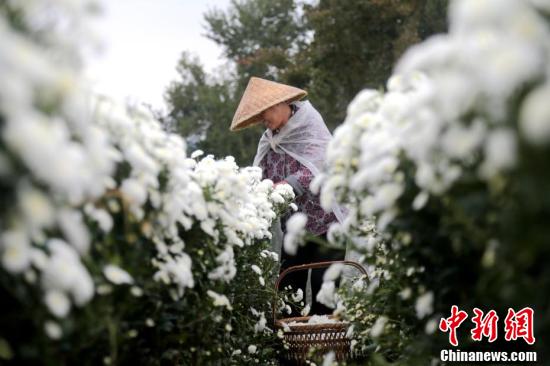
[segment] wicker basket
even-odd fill
[[[349,360],[354,356],[351,352],[351,340],[346,335],[348,328],[348,324],[342,321],[328,323],[312,324],[307,323],[312,316],[277,319],[277,313],[276,309],[277,301],[274,301],[273,312],[274,326],[276,330],[280,329],[284,329],[286,324],[287,330],[284,334],[284,339],[285,343],[288,347],[285,358],[298,364],[304,363],[311,348],[315,348],[315,352],[323,354],[333,351],[337,361]],[[276,282],[275,289],[277,295],[282,279],[292,272],[310,269],[320,268],[324,268],[336,263],[353,266],[366,276],[368,276],[364,268],[358,263],[351,261],[330,261],[328,262],[320,262],[289,267],[280,274]],[[335,319],[331,314],[328,318]]]

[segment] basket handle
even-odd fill
[[[278,277],[275,286],[275,295],[273,303],[273,318],[275,322],[277,319],[276,315],[277,297],[281,281],[289,274],[293,272],[309,269],[323,268],[328,267],[333,264],[340,264],[349,265],[354,267],[359,270],[363,274],[368,277],[367,273],[363,266],[358,263],[354,261],[342,260],[337,261],[332,261],[318,262],[312,263],[293,266],[286,268]]]

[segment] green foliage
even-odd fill
[[[229,133],[229,126],[243,92],[250,76],[261,76],[271,79],[278,79],[283,70],[291,66],[292,60],[291,53],[303,46],[303,28],[296,14],[296,6],[292,0],[271,1],[233,1],[229,10],[225,12],[214,9],[205,14],[207,25],[207,37],[223,47],[225,55],[233,65],[227,67],[235,70],[215,77],[206,74],[196,59],[184,51],[177,67],[179,80],[172,82],[165,94],[169,107],[168,115],[162,119],[184,137],[190,137],[189,144],[191,149],[201,149],[219,157],[230,155],[235,157],[237,164],[243,165],[251,165],[262,130],[258,127],[248,129],[234,133]]]
[[[49,339],[44,333],[44,320],[49,318],[47,311],[37,305],[41,296],[37,288],[22,281],[9,283],[7,275],[0,275],[0,293],[2,297],[0,324],[0,359],[43,365],[76,364],[90,365],[107,364],[174,365],[201,364],[256,364],[255,358],[269,365],[275,358],[280,344],[268,333],[254,333],[255,317],[249,312],[251,307],[268,314],[272,311],[268,301],[275,295],[273,290],[278,264],[269,256],[259,255],[263,250],[271,248],[268,240],[259,241],[253,245],[235,249],[237,275],[230,283],[215,283],[207,276],[216,266],[216,258],[222,249],[196,225],[189,231],[180,231],[186,243],[186,251],[193,259],[193,275],[196,285],[187,291],[181,299],[174,299],[174,292],[161,281],[153,281],[155,271],[150,262],[156,252],[154,244],[143,234],[151,224],[150,218],[139,220],[133,218],[124,202],[117,197],[108,197],[102,203],[114,217],[114,229],[106,235],[97,229],[92,239],[95,244],[85,263],[94,276],[98,294],[91,303],[75,311],[71,317],[58,321],[67,334],[58,341]],[[132,270],[135,286],[114,286],[102,277],[102,267],[106,260]],[[211,297],[207,296],[207,289],[229,297],[232,309],[214,305]],[[251,262],[257,264],[264,272],[265,286],[259,284],[257,275],[250,267]],[[258,346],[258,354],[248,355],[246,348],[250,343]],[[231,355],[238,348],[244,353],[239,356]]]
[[[219,156],[233,155],[241,166],[251,164],[262,129],[255,127],[234,133],[229,133],[229,125],[250,76],[256,76],[307,89],[312,102],[321,113],[331,131],[343,121],[348,103],[364,87],[380,88],[391,74],[392,66],[407,47],[435,33],[446,30],[445,16],[447,0],[387,1],[360,0],[336,1],[320,1],[315,5],[293,0],[234,0],[226,11],[214,9],[206,13],[207,37],[221,46],[227,59],[227,68],[233,71],[220,75],[207,75],[196,59],[184,52],[178,64],[179,79],[171,83],[166,92],[169,111],[163,119],[179,133],[190,138],[190,147],[204,150]]]
[[[425,56],[426,64],[418,67],[430,78],[445,78],[445,82],[431,84],[435,98],[420,102],[406,95],[395,104],[390,101],[404,89],[394,89],[392,84],[405,74],[394,76],[388,83],[388,92],[377,101],[377,91],[366,91],[354,101],[348,119],[334,140],[331,171],[341,202],[353,208],[344,233],[336,241],[356,248],[363,255],[362,260],[369,265],[375,285],[368,287],[366,292],[343,296],[346,307],[345,317],[355,324],[357,347],[371,351],[369,364],[416,365],[441,364],[438,357],[442,349],[466,351],[536,351],[539,362],[548,358],[550,327],[548,315],[550,283],[548,266],[550,229],[545,221],[550,213],[550,175],[545,167],[550,155],[548,135],[539,142],[526,132],[526,111],[533,94],[549,81],[544,71],[523,79],[518,78],[512,92],[504,97],[493,84],[486,85],[477,104],[457,108],[451,119],[434,106],[443,100],[455,108],[457,100],[447,82],[449,75],[467,78],[462,61],[455,61],[463,51],[466,55],[470,51],[460,46],[453,48],[452,43],[457,35],[452,32],[437,46],[450,46],[454,51],[445,50],[446,61],[439,65],[430,61],[442,55],[428,43],[415,50],[416,61]],[[526,307],[533,308],[535,344],[530,345],[521,338],[505,341],[505,320],[509,307],[517,311]],[[497,341],[491,343],[485,338],[478,342],[471,338],[475,306],[486,313],[494,309],[499,317]],[[452,128],[469,128],[477,122],[483,124],[485,132],[475,131],[469,137],[482,140],[476,148],[471,144],[467,155],[449,155],[449,147],[468,140],[460,135],[442,142],[442,136]],[[459,347],[450,346],[448,333],[437,331],[440,319],[449,317],[453,305],[467,312],[468,318],[457,330]],[[493,151],[497,157],[512,155],[514,163],[485,173],[483,169],[490,165],[489,152],[490,138],[506,130],[514,144],[501,144]],[[444,121],[445,129],[427,126],[420,138],[414,132],[425,120],[418,118],[423,107],[431,109],[437,122]],[[425,179],[428,166],[430,178],[447,174],[453,165],[458,172],[443,189],[437,179]],[[454,14],[455,31],[477,13]],[[505,25],[506,19],[496,3],[486,9]],[[540,36],[521,43],[548,46],[548,38]],[[531,14],[530,4],[515,1],[517,11]],[[507,48],[504,35],[487,54]],[[483,70],[486,60],[476,59],[469,64],[473,70]],[[483,82],[469,79],[467,94],[479,87]],[[534,18],[541,28],[548,29],[548,16]],[[498,101],[499,115],[488,112],[493,105],[487,100]],[[383,174],[377,169],[387,157],[391,163]],[[393,196],[387,182],[399,185],[399,193]],[[379,333],[374,319],[387,319]],[[499,80],[518,76],[506,73],[499,76]],[[365,221],[378,229],[363,230]],[[548,61],[545,54],[540,57],[540,65],[546,65]],[[545,101],[539,100],[535,108],[542,110]],[[399,108],[410,100],[413,105],[405,107],[399,114]],[[487,18],[482,24],[489,30],[491,26]],[[358,308],[369,316],[357,315]],[[465,30],[459,37],[469,38]]]
[[[294,0],[259,0],[255,1],[241,0],[232,0],[230,8],[226,12],[214,9],[205,14],[205,19],[208,25],[207,37],[222,46],[226,57],[237,64],[238,78],[242,87],[251,76],[260,76],[270,79],[278,79],[279,73],[293,63],[292,54],[303,47],[305,42],[305,29],[297,12],[298,6]]]
[[[304,72],[310,76],[310,81],[307,86],[311,97],[323,116],[331,131],[344,120],[347,106],[356,94],[364,88],[382,89],[392,72],[393,65],[408,47],[435,33],[443,32],[446,26],[445,22],[446,0],[426,1],[408,1],[322,0],[315,6],[307,6],[305,14],[309,30],[315,34],[309,48],[305,50],[308,62]]]
[[[362,261],[374,270],[370,275],[376,282],[358,290],[341,289],[340,295],[345,305],[344,318],[353,324],[356,348],[369,359],[346,363],[353,365],[409,365],[430,364],[442,349],[450,349],[448,334],[436,330],[440,319],[448,317],[452,305],[457,305],[470,316],[457,331],[460,351],[538,351],[538,360],[547,358],[550,325],[546,315],[550,303],[547,296],[550,276],[546,262],[550,256],[547,240],[550,230],[544,221],[550,212],[550,201],[542,192],[550,192],[550,175],[541,167],[550,153],[548,147],[538,148],[522,144],[522,161],[514,172],[494,179],[488,186],[482,183],[472,174],[467,174],[449,191],[440,197],[432,196],[424,208],[419,211],[411,209],[411,203],[418,192],[413,179],[414,171],[409,171],[406,192],[398,202],[399,214],[382,233],[373,229],[361,232],[356,229],[337,239],[342,245],[354,245],[352,238],[374,235],[381,240],[372,250],[359,249],[363,254]],[[537,340],[534,346],[529,346],[521,339],[515,342],[505,342],[504,337],[504,321],[509,307],[518,310],[531,306],[535,311],[534,333]],[[495,310],[499,316],[497,341],[493,343],[472,341],[470,333],[474,306],[484,311]],[[433,308],[429,315],[419,317],[416,309],[418,299],[429,292],[433,293]],[[380,317],[388,318],[380,336],[373,337],[371,331],[375,322]]]
[[[169,105],[169,114],[163,117],[164,122],[171,128],[187,138],[190,152],[199,149],[219,157],[230,155],[234,157],[237,163],[243,166],[251,164],[250,155],[258,140],[260,131],[255,129],[249,129],[236,133],[229,133],[229,126],[237,104],[235,89],[235,83],[224,76],[214,79],[205,73],[198,60],[185,51],[178,63],[177,69],[180,79],[171,83],[167,89],[165,95]]]

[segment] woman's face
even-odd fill
[[[291,113],[291,110],[288,104],[284,103],[280,103],[276,105],[269,108],[262,113],[263,125],[267,128],[274,130],[279,129],[287,123]]]

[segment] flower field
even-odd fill
[[[407,364],[437,364],[440,350],[450,347],[447,335],[438,331],[439,320],[448,316],[453,304],[470,312],[475,307],[505,315],[508,308],[534,308],[534,331],[539,337],[533,348],[523,342],[505,342],[501,334],[496,344],[481,346],[470,340],[468,324],[459,329],[460,350],[536,349],[543,360],[548,358],[547,343],[550,327],[547,317],[549,302],[547,298],[549,273],[545,264],[549,256],[548,240],[550,233],[545,222],[550,210],[550,178],[547,167],[550,155],[550,83],[550,5],[542,1],[451,1],[449,12],[449,33],[435,36],[408,50],[396,66],[385,93],[374,90],[363,90],[349,106],[346,121],[336,131],[328,153],[329,169],[318,182],[325,207],[330,207],[334,195],[351,209],[345,223],[331,231],[333,239],[354,246],[363,261],[371,265],[371,283],[365,292],[347,294],[347,318],[356,323],[357,345],[383,355],[378,361],[384,365],[384,359]]]
[[[243,344],[268,342],[249,309],[268,310],[272,289],[266,286],[266,280],[271,281],[278,257],[269,251],[272,219],[287,209],[294,195],[290,187],[262,180],[259,168],[238,168],[232,158],[217,160],[198,151],[191,156],[185,156],[185,142],[177,135],[166,133],[147,111],[127,108],[90,93],[80,76],[81,41],[86,34],[87,4],[36,1],[23,4],[13,2],[2,6],[0,63],[2,78],[0,119],[2,124],[0,165],[2,178],[1,261],[2,316],[0,321],[2,358],[42,362],[46,364],[73,363],[83,359],[90,364],[153,363],[160,361],[205,363],[231,357],[244,361],[270,358],[262,350],[240,353]],[[45,24],[36,16],[50,10],[52,19]],[[69,24],[57,24],[58,17],[69,17]],[[210,347],[201,346],[206,338]]]

